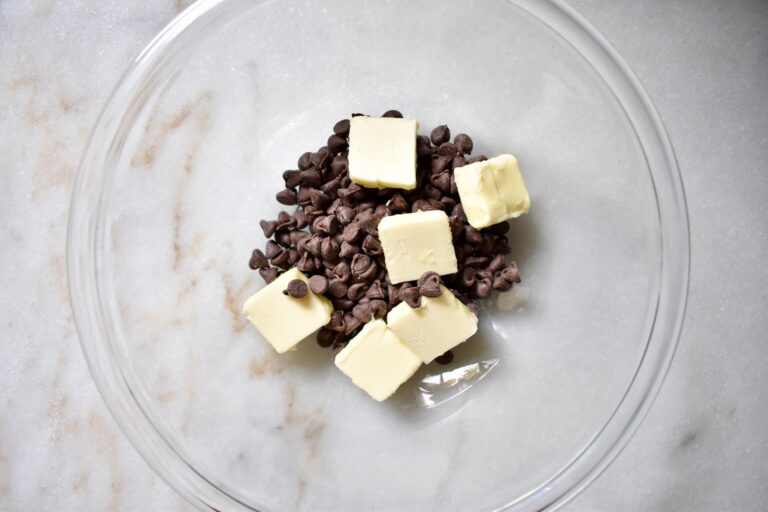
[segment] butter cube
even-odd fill
[[[441,275],[451,274],[457,272],[457,262],[447,215],[441,210],[395,215],[384,217],[377,226],[390,280],[394,284],[418,279],[425,271],[434,271]]]
[[[353,383],[361,388],[377,401],[383,401],[394,393],[400,385],[413,375],[421,364],[421,360],[403,344],[387,326],[383,320],[378,319],[367,323],[362,329],[335,358],[335,364],[342,372],[352,379]]]
[[[289,282],[295,279],[308,280],[298,269],[292,268],[284,273],[274,281],[249,298],[244,304],[243,311],[262,335],[274,348],[279,354],[293,348],[300,341],[330,321],[333,307],[329,300],[308,290],[307,295],[301,298],[295,298],[282,294]]]
[[[515,156],[510,154],[503,154],[485,161],[473,163],[456,169],[454,175],[461,202],[469,222],[474,228],[479,229],[528,213],[530,206],[530,199]]]
[[[361,116],[354,116],[350,122],[348,163],[350,180],[358,184],[373,188],[387,188],[414,189],[416,185],[416,135],[419,123],[415,120],[398,118],[384,118]]]
[[[418,308],[412,308],[404,302],[399,304],[388,313],[387,320],[388,326],[400,339],[410,349],[426,364],[471,337],[477,330],[478,319],[450,290],[441,285],[442,294],[436,298],[422,297],[421,304]]]

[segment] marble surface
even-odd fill
[[[688,194],[691,222],[693,257],[689,311],[678,353],[662,392],[642,427],[617,460],[596,483],[569,505],[569,510],[763,510],[768,508],[766,423],[766,386],[768,275],[765,271],[768,177],[763,170],[768,154],[768,6],[760,1],[612,2],[572,1],[614,44],[648,89],[666,123],[678,155]],[[187,2],[159,1],[153,3],[29,1],[0,1],[0,192],[0,223],[5,243],[0,254],[0,288],[2,294],[0,358],[6,369],[0,376],[0,395],[4,406],[0,421],[0,510],[187,510],[191,508],[161,481],[134,451],[110,416],[90,378],[76,338],[67,299],[64,253],[66,215],[76,166],[84,142],[101,105],[126,64]]]

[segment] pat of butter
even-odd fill
[[[451,274],[457,272],[457,262],[447,215],[442,210],[387,216],[383,218],[377,226],[387,269],[392,284],[416,280],[426,271],[434,271],[441,275]]]
[[[412,350],[424,363],[429,363],[437,357],[468,339],[477,331],[478,319],[450,290],[441,285],[442,294],[436,298],[422,297],[421,304],[418,308],[412,308],[404,302],[399,304],[388,313],[387,324],[406,346]]]
[[[354,116],[350,122],[348,164],[350,180],[358,184],[373,188],[397,188],[410,190],[416,187],[416,135],[419,123],[415,120],[398,118],[384,118],[361,116]]]
[[[249,298],[244,304],[243,311],[262,335],[274,348],[279,354],[293,348],[300,341],[330,321],[333,307],[329,300],[308,290],[307,295],[301,298],[295,298],[282,294],[289,282],[295,279],[308,280],[298,269],[292,268],[284,273],[274,281]]]
[[[400,385],[413,375],[421,364],[421,360],[403,344],[387,326],[383,320],[378,319],[367,323],[362,329],[335,358],[335,364],[342,372],[352,379],[353,383],[362,389],[377,401],[383,401],[394,393]]]
[[[457,168],[454,173],[456,184],[463,208],[470,224],[479,229],[528,213],[530,206],[530,199],[515,156],[510,154],[503,154],[485,161],[478,162]]]

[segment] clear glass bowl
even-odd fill
[[[104,109],[83,159],[73,199],[69,231],[69,273],[72,302],[82,345],[95,380],[116,420],[145,459],[173,488],[200,508],[222,510],[542,510],[565,503],[593,480],[615,457],[644,416],[660,386],[676,346],[686,302],[689,259],[688,228],[683,188],[670,144],[645,92],[605,40],[563,3],[537,0],[483,0],[478,2],[201,0],[176,18],[131,65]],[[264,243],[257,220],[275,215],[282,170],[294,167],[298,154],[323,145],[333,123],[353,112],[380,113],[393,107],[420,121],[424,131],[442,123],[473,136],[478,154],[517,153],[532,196],[531,214],[512,223],[511,242],[525,282],[511,294],[492,298],[482,312],[480,334],[459,348],[451,366],[427,365],[387,403],[373,403],[332,366],[331,352],[306,341],[297,352],[278,357],[240,315],[241,302],[263,284],[246,265],[251,249]]]

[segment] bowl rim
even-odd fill
[[[616,51],[596,29],[562,0],[506,0],[532,15],[560,36],[590,64],[614,95],[628,119],[643,150],[655,195],[660,232],[660,270],[654,319],[643,355],[624,394],[602,429],[595,434],[582,451],[554,475],[531,491],[502,506],[498,510],[553,510],[562,506],[581,492],[603,472],[623,449],[648,412],[664,381],[678,344],[687,305],[690,264],[690,231],[684,187],[672,145],[659,115],[639,81]],[[95,283],[99,283],[98,246],[104,235],[105,202],[89,200],[111,184],[110,166],[117,164],[111,156],[118,150],[114,139],[128,113],[126,107],[163,60],[170,46],[204,18],[221,17],[247,0],[198,0],[169,23],[130,64],[102,109],[85,149],[72,195],[67,236],[67,261],[70,301],[81,346],[97,388],[119,426],[142,457],[173,489],[192,504],[204,510],[259,510],[267,507],[249,505],[185,460],[165,434],[157,428],[130,385],[131,377],[102,338],[112,329],[104,319],[108,306]]]

